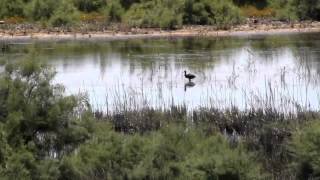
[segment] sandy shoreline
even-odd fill
[[[287,34],[302,33],[315,33],[320,32],[320,21],[307,26],[301,27],[301,24],[291,27],[274,27],[265,25],[261,25],[254,27],[245,26],[232,29],[228,31],[222,30],[214,30],[209,27],[202,27],[185,28],[178,30],[170,31],[166,31],[147,29],[140,29],[139,31],[131,32],[114,32],[110,31],[98,32],[88,32],[84,33],[70,32],[53,32],[47,33],[43,32],[27,33],[21,33],[17,32],[13,33],[4,32],[0,32],[0,41],[10,42],[45,41],[64,41],[73,40],[88,41],[111,40],[124,40],[128,39],[149,38],[164,38],[187,37],[215,37],[238,36],[265,35]]]

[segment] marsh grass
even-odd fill
[[[244,143],[249,151],[256,153],[259,160],[271,176],[275,178],[280,178],[293,179],[295,175],[288,169],[291,165],[293,156],[287,146],[295,129],[297,129],[307,122],[316,120],[320,118],[319,107],[310,105],[306,92],[301,91],[297,94],[287,92],[290,85],[287,77],[290,70],[283,67],[281,67],[278,74],[280,84],[276,85],[269,79],[264,80],[265,88],[263,92],[259,91],[250,91],[242,89],[243,100],[241,106],[235,102],[231,95],[221,97],[221,93],[210,93],[202,97],[203,104],[196,106],[192,106],[185,102],[175,102],[175,96],[165,97],[161,92],[159,96],[153,97],[148,96],[141,84],[141,89],[134,91],[128,91],[123,87],[120,86],[107,94],[106,100],[107,110],[100,109],[96,111],[96,117],[103,121],[110,122],[114,130],[126,134],[146,134],[163,129],[174,124],[178,124],[185,128],[186,132],[190,129],[196,129],[209,136],[218,132],[224,135],[227,139],[230,145],[235,147],[240,143]],[[295,70],[296,78],[293,84],[299,88],[306,81],[316,84],[318,75],[312,72],[309,65],[303,65]],[[234,66],[232,73],[227,79],[227,89],[237,89],[238,73]],[[257,72],[255,62],[249,60],[247,68],[253,75]],[[163,86],[159,86],[153,91],[162,91]],[[213,82],[213,84],[218,84],[218,82]]]
[[[104,114],[99,114],[102,121],[110,122],[115,131],[127,134],[147,134],[169,127],[173,124],[178,124],[187,129],[197,129],[208,136],[214,135],[218,132],[224,135],[228,140],[231,146],[236,146],[240,143],[244,143],[249,151],[256,153],[259,160],[272,177],[277,177],[294,178],[292,172],[287,170],[292,161],[292,156],[286,145],[291,137],[293,131],[306,123],[320,118],[320,114],[318,111],[304,110],[297,106],[295,111],[280,112],[282,110],[275,107],[269,106],[262,108],[256,108],[252,107],[248,109],[242,110],[236,107],[225,108],[203,107],[190,111],[186,105],[173,105],[163,109],[146,106],[141,109],[130,110],[126,107],[127,110]]]

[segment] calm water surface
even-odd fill
[[[115,110],[140,108],[147,106],[166,108],[173,104],[178,105],[185,105],[190,109],[205,106],[223,108],[234,106],[241,108],[273,107],[283,111],[302,108],[319,109],[320,101],[320,34],[302,34],[298,35],[285,35],[213,38],[159,39],[116,41],[81,42],[15,44],[11,45],[9,56],[18,58],[32,49],[44,60],[55,68],[57,72],[54,82],[65,85],[67,94],[73,94],[86,91],[91,102],[95,108],[110,111]],[[198,76],[190,84],[183,76],[185,70]]]

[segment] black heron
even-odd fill
[[[185,75],[184,73],[185,78],[189,79],[189,82],[192,82],[190,81],[196,77],[196,76],[192,74],[188,73],[188,75],[186,71],[184,71]]]

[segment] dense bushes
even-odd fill
[[[77,8],[81,11],[88,12],[97,11],[102,8],[107,4],[106,1],[107,0],[74,0],[74,3]]]
[[[207,0],[177,0],[173,1],[159,0],[154,1],[147,1],[143,3],[138,4],[134,4],[129,10],[126,15],[127,18],[125,18],[127,23],[132,26],[143,27],[156,27],[169,28],[171,29],[179,27],[183,24],[215,25],[219,28],[227,28],[233,25],[240,23],[241,19],[241,16],[238,8],[233,5],[231,1],[227,1],[217,0],[213,1]]]
[[[290,143],[291,150],[293,154],[295,162],[294,164],[297,169],[299,179],[319,179],[320,175],[320,121],[316,121],[307,124],[304,128],[296,131],[292,139],[292,143]]]
[[[20,16],[24,16],[24,4],[22,0],[1,0],[0,3],[0,18],[7,17]]]
[[[1,2],[0,14],[0,18],[3,18],[13,16],[21,16],[34,21],[40,21],[44,22],[49,20],[50,24],[54,26],[57,26],[69,24],[75,24],[79,18],[76,17],[74,12],[79,11],[83,13],[98,12],[104,15],[109,22],[120,22],[133,27],[159,27],[169,29],[179,28],[184,24],[201,24],[216,25],[223,28],[239,23],[241,18],[238,8],[233,5],[231,1],[213,0],[215,1],[205,0],[176,0],[172,1],[166,0],[156,0],[152,1],[146,0],[114,0],[110,1],[102,0],[46,0],[42,1],[38,0],[22,1],[23,0],[8,1],[6,0]],[[69,10],[62,10],[58,7],[64,7],[65,5]]]
[[[49,21],[51,26],[56,26],[75,25],[81,19],[80,16],[94,13],[98,14],[97,18],[101,19],[101,14],[108,23],[113,22],[122,23],[127,26],[136,27],[157,27],[168,29],[178,28],[185,24],[209,25],[213,25],[218,28],[227,29],[234,25],[242,22],[243,16],[265,16],[272,17],[283,20],[295,20],[320,19],[320,2],[316,0],[262,0],[260,1],[248,0],[151,0],[54,0],[2,0],[0,3],[0,18],[18,17],[34,21],[40,21],[43,23]],[[59,7],[67,6],[67,10],[63,10]]]
[[[192,129],[188,132],[180,126],[171,126],[160,131],[145,135],[122,135],[111,131],[105,124],[101,123],[97,129],[100,129],[94,138],[81,146],[78,153],[65,159],[64,163],[68,165],[66,170],[70,179],[219,179],[223,179],[227,177],[237,179],[259,179],[261,176],[260,166],[251,155],[247,153],[243,147],[239,146],[232,148],[224,137],[217,135],[206,136],[197,131]]]
[[[292,9],[293,9],[299,19],[303,20],[310,19],[315,19],[320,20],[320,1],[316,0],[307,0],[303,1],[299,0],[290,0],[288,3],[291,8]]]
[[[50,23],[54,26],[67,26],[75,24],[78,21],[79,17],[77,9],[67,0],[61,0],[61,2],[58,6],[56,10],[50,19]]]
[[[45,0],[34,0],[28,4],[27,7],[26,12],[27,16],[36,21],[43,20],[48,20],[53,14],[58,6],[60,2],[59,1]],[[58,1],[59,3],[57,3]]]
[[[182,17],[183,1],[179,0],[170,1],[166,0],[157,0],[153,1],[148,1],[139,4],[135,4],[130,8],[125,17],[125,22],[131,26],[142,27],[156,27],[169,28],[173,29],[182,25]]]
[[[269,0],[270,5],[275,11],[276,12],[275,17],[282,19],[288,20],[296,20],[294,19],[303,20],[309,20],[311,19],[320,20],[320,1],[316,0]]]
[[[112,22],[121,22],[123,14],[124,14],[124,10],[122,6],[118,0],[115,0],[109,3],[108,4],[107,9],[106,7],[106,12],[108,20]]]
[[[74,96],[63,96],[63,87],[56,85],[51,85],[51,81],[54,75],[50,69],[35,62],[35,60],[21,62],[17,64],[8,64],[5,71],[0,77],[0,141],[0,176],[5,179],[38,179],[41,177],[51,177],[51,173],[56,173],[55,165],[57,160],[70,153],[82,143],[90,137],[92,117],[89,112],[90,108],[86,104],[85,98]]]
[[[200,24],[204,25],[207,24],[212,25],[216,25],[219,27],[224,27],[229,26],[240,23],[241,18],[239,9],[235,6],[233,5],[231,1],[219,0],[186,0],[185,6],[184,23],[195,24]]]

